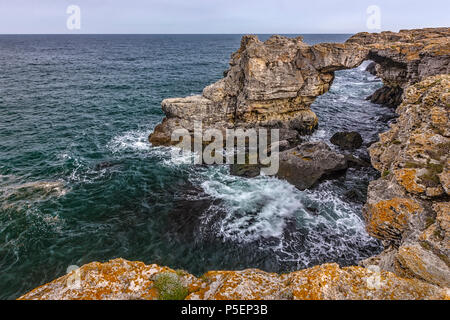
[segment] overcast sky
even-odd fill
[[[401,29],[426,27],[449,26],[450,0],[444,0],[350,0],[346,1],[334,0],[211,0],[0,0],[0,34],[33,33],[185,33],[353,33],[361,31],[380,31],[367,28],[367,20],[370,15],[365,12],[370,5],[377,5],[380,9],[381,30],[397,31]],[[77,5],[80,9],[80,29],[69,29],[66,24],[69,16],[66,12],[69,5]]]

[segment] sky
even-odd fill
[[[384,30],[396,31],[403,29],[449,26],[450,0],[345,0],[224,0],[0,0],[0,34],[37,34],[84,33],[159,34],[174,33],[178,34],[219,33],[271,33],[287,34],[312,33],[354,33],[362,31],[376,32]],[[371,10],[367,11],[370,6],[377,6],[375,11]],[[67,11],[74,5],[76,9]]]

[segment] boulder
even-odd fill
[[[344,172],[347,168],[347,161],[345,156],[335,152],[326,144],[322,142],[306,142],[292,149],[281,152],[279,156],[279,169],[277,175],[280,178],[285,179],[289,182],[295,185],[298,189],[303,190],[311,187],[321,179],[329,177],[333,174]]]

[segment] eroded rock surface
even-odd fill
[[[450,286],[450,262],[449,258],[450,248],[450,204],[449,200],[450,160],[450,74],[429,77],[418,83],[406,88],[402,104],[396,109],[399,116],[396,123],[391,125],[391,129],[380,135],[380,140],[369,148],[372,164],[383,175],[380,179],[370,182],[368,190],[368,197],[364,212],[367,224],[367,229],[370,234],[384,241],[387,248],[385,252],[380,255],[379,259],[372,258],[362,264],[367,265],[373,263],[404,277],[413,277],[446,287]]]
[[[269,273],[256,269],[250,269],[239,271],[211,271],[198,278],[183,271],[175,271],[170,268],[118,259],[103,263],[93,262],[51,282],[35,289],[19,298],[23,300],[48,300],[61,299],[65,300],[80,299],[137,299],[154,300],[160,297],[155,281],[162,272],[176,274],[180,282],[187,290],[186,300],[219,300],[223,299],[232,300],[250,300],[258,299],[265,300],[278,299],[301,300],[369,299],[449,299],[449,294],[446,290],[416,279],[407,279],[401,278],[389,272],[357,267],[340,268],[337,264],[326,264],[295,272],[280,275],[273,273]],[[80,281],[76,283],[77,273]]]
[[[449,299],[450,207],[450,159],[450,124],[449,27],[374,34],[359,33],[343,44],[321,44],[309,47],[300,38],[292,39],[275,36],[263,43],[253,36],[243,37],[241,47],[233,56],[225,78],[205,88],[201,96],[163,100],[162,104],[166,117],[149,138],[154,145],[169,145],[172,130],[179,127],[193,130],[193,120],[201,120],[205,128],[263,127],[282,128],[285,136],[294,137],[298,134],[311,132],[317,125],[317,117],[309,108],[315,97],[329,90],[336,70],[356,67],[366,58],[375,61],[371,71],[384,80],[385,88],[381,91],[396,93],[388,96],[396,103],[402,97],[402,102],[397,111],[399,118],[389,131],[380,135],[380,141],[370,147],[372,165],[381,172],[381,178],[370,183],[364,213],[369,234],[384,241],[385,249],[381,254],[362,261],[359,266],[341,268],[336,264],[326,264],[282,275],[251,269],[240,271],[211,271],[199,278],[184,272],[176,271],[169,268],[118,259],[105,263],[94,262],[25,294],[19,299],[156,299],[161,296],[155,285],[158,274],[172,272],[187,289],[187,299]],[[330,150],[310,150],[304,146],[284,151],[285,161],[295,159],[293,167],[308,168],[308,157]],[[335,160],[339,167],[342,159],[337,155]]]

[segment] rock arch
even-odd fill
[[[231,55],[230,66],[224,73],[224,78],[204,88],[202,95],[179,98],[163,99],[162,108],[166,115],[162,123],[157,126],[148,139],[154,145],[172,145],[170,138],[173,130],[181,127],[193,132],[193,121],[202,120],[204,129],[215,128],[223,130],[227,128],[267,127],[280,129],[281,137],[311,133],[317,126],[318,118],[310,108],[316,97],[328,91],[334,79],[334,71],[355,68],[368,59],[376,62],[376,74],[383,79],[385,87],[371,98],[375,102],[382,102],[387,91],[401,96],[403,88],[433,74],[449,73],[450,49],[450,28],[436,28],[432,29],[402,30],[398,33],[389,32],[373,33],[359,33],[353,36],[344,43],[323,43],[310,46],[302,41],[301,37],[291,38],[275,35],[263,42],[253,35],[242,36],[240,48]]]

